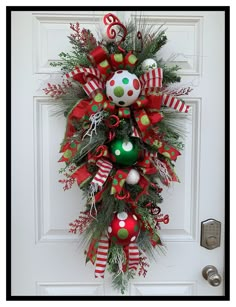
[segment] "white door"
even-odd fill
[[[57,60],[57,55],[62,51],[70,50],[67,36],[70,32],[69,24],[79,21],[81,25],[94,31],[104,12],[76,12],[12,12],[12,289],[12,295],[73,295],[77,296],[106,295],[120,295],[111,288],[111,278],[107,272],[105,280],[94,279],[94,267],[90,264],[85,265],[85,256],[76,236],[68,233],[69,223],[75,219],[83,208],[83,201],[79,190],[75,185],[72,190],[64,192],[62,186],[58,183],[60,166],[57,162],[60,156],[58,152],[65,126],[65,119],[54,116],[53,101],[44,95],[42,89],[47,81],[60,78],[59,71],[49,65],[50,61]],[[181,74],[183,81],[195,88],[185,100],[192,110],[184,154],[178,159],[177,172],[181,180],[181,184],[175,183],[164,195],[163,213],[170,214],[170,224],[162,226],[161,236],[167,247],[167,255],[159,255],[156,262],[152,262],[145,279],[139,276],[130,283],[127,295],[132,296],[168,296],[179,295],[183,296],[224,295],[224,102],[224,12],[142,12],[150,24],[159,25],[164,23],[169,41],[163,52],[163,57],[168,57],[175,53],[172,61],[182,67]],[[213,218],[222,223],[221,242],[220,247],[210,250],[200,246],[201,221]],[[215,265],[223,279],[219,287],[212,287],[202,276],[202,269],[207,265]],[[133,17],[134,12],[117,12],[118,16],[122,19]]]

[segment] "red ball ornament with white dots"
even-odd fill
[[[106,86],[106,94],[109,100],[113,102],[115,104],[120,107],[125,107],[130,105],[135,102],[138,98],[140,94],[141,88],[140,82],[136,75],[131,73],[126,70],[118,70],[113,74],[112,78],[107,81]]]
[[[108,234],[111,241],[112,242],[116,244],[125,246],[136,241],[138,237],[140,230],[140,224],[136,215],[131,213],[123,212],[119,212],[121,213],[116,213],[109,227],[108,228]]]

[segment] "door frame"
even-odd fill
[[[230,26],[229,23],[229,7],[185,7],[138,7],[142,11],[155,9],[161,11],[224,11],[225,15],[225,99],[226,103],[225,104],[225,236],[225,272],[224,276],[225,284],[225,296],[217,296],[215,297],[209,296],[173,297],[175,296],[167,297],[131,297],[123,296],[125,297],[115,296],[109,297],[109,300],[168,300],[201,300],[205,299],[210,300],[229,300],[230,295],[229,286],[229,267],[230,263],[229,252],[229,244],[230,222],[229,216],[230,210],[230,201],[229,197],[230,193],[230,180],[229,176],[230,162],[229,146],[230,130],[230,120],[229,116],[230,112],[229,97],[229,41]],[[9,168],[11,164],[11,105],[9,102],[11,99],[11,58],[13,51],[11,48],[11,24],[12,18],[11,13],[15,11],[58,11],[85,10],[89,10],[91,7],[7,7],[7,22],[8,26],[7,33],[7,68],[6,72],[7,86],[7,99],[6,103],[7,113],[7,121],[6,125],[7,139],[7,147],[6,164]],[[11,293],[11,237],[11,210],[14,210],[11,201],[11,193],[15,193],[11,189],[11,167],[6,173],[7,191],[6,214],[7,214],[6,233],[6,265],[7,269],[6,280],[6,300],[56,300],[56,297],[45,296],[47,297],[37,296],[32,297],[26,296],[12,296]],[[104,300],[104,297],[60,297],[59,300]],[[93,11],[106,10],[114,10],[114,7],[93,7]],[[131,10],[136,8],[134,7],[118,7],[117,10],[124,11],[128,8]]]

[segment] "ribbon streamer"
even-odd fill
[[[95,77],[99,79],[101,79],[101,75],[98,69],[94,68],[76,67],[74,70],[69,73],[66,74],[66,78],[73,78],[83,84],[85,84],[89,76]],[[79,76],[79,80],[77,79]]]
[[[83,88],[87,95],[92,98],[96,96],[95,95],[99,92],[103,90],[103,89],[96,79],[92,80],[88,82],[84,85],[83,84]]]
[[[129,260],[128,258],[129,263],[128,261],[129,266],[129,270],[134,269],[132,270],[137,270],[137,268],[139,264],[140,253],[139,252],[137,243],[130,243],[128,247],[128,252]]]
[[[180,112],[184,113],[188,113],[189,109],[189,106],[185,105],[186,104],[182,101],[173,96],[165,94],[163,94],[162,104],[166,106],[174,109]]]
[[[141,94],[144,95],[150,94],[151,92],[155,92],[155,90],[162,87],[163,71],[161,68],[155,68],[157,69],[152,69],[152,70],[147,72],[140,76],[140,78],[139,78],[142,88]]]
[[[97,252],[97,256],[95,266],[95,278],[102,277],[100,278],[104,278],[104,274],[107,262],[109,245],[109,241],[107,237],[106,236],[102,236],[99,242]]]
[[[106,181],[108,177],[113,166],[110,162],[104,159],[99,159],[96,163],[96,164],[99,168],[98,172],[96,174],[93,179],[91,183],[91,185],[93,185],[99,189],[101,189]]]

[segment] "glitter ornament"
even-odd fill
[[[141,65],[141,67],[143,71],[143,72],[147,72],[153,69],[157,68],[157,64],[155,60],[151,59],[147,59],[143,61]]]
[[[137,100],[140,94],[141,88],[141,87],[140,83],[136,75],[130,73],[126,70],[119,70],[114,73],[114,74],[111,79],[108,80],[106,84],[106,94],[110,101],[111,101],[118,106],[123,107],[129,106]]]
[[[131,184],[129,185],[134,185],[138,183],[140,179],[140,175],[138,171],[135,169],[131,169],[128,174],[128,175],[126,179],[126,183]]]
[[[110,238],[111,242],[115,243],[116,244],[125,246],[136,241],[138,237],[140,230],[140,224],[136,215],[131,213],[123,212],[119,212],[121,213],[116,213],[109,227],[108,228],[108,234]]]
[[[127,142],[121,139],[115,139],[110,143],[110,147],[111,159],[115,163],[127,166],[130,166],[136,163],[139,157],[140,150],[134,138],[130,138]]]

